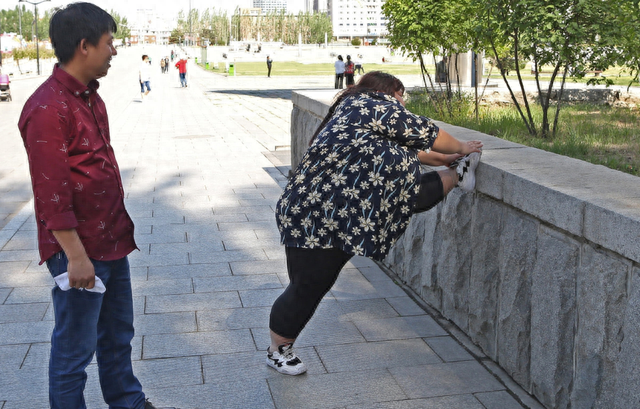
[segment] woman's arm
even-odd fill
[[[427,152],[425,151],[418,151],[418,157],[421,163],[425,165],[434,166],[448,166],[456,159],[463,155],[457,154],[443,154],[438,152],[432,151]]]
[[[449,154],[457,153],[464,155],[474,152],[480,152],[483,145],[481,141],[477,141],[461,142],[445,131],[439,128],[438,134],[431,148],[432,150],[440,153]]]

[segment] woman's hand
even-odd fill
[[[484,144],[480,141],[476,140],[474,141],[470,141],[461,143],[462,148],[461,149],[458,153],[462,155],[466,155],[475,152],[481,152],[483,145]]]

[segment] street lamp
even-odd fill
[[[39,54],[39,48],[38,29],[38,25],[37,27],[38,20],[37,5],[50,0],[42,0],[35,2],[27,0],[17,0],[20,2],[25,2],[34,5],[35,9],[35,24],[36,38],[37,60],[37,74],[40,75]]]

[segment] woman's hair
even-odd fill
[[[116,33],[117,27],[115,20],[107,12],[91,3],[73,3],[56,10],[51,17],[49,28],[49,34],[55,54],[61,64],[65,64],[72,60],[77,47],[84,38],[92,46],[97,46],[102,36],[106,33]]]
[[[332,105],[327,114],[315,132],[309,143],[310,146],[317,136],[330,120],[339,104],[347,97],[351,95],[368,92],[381,92],[393,96],[397,92],[404,93],[405,88],[403,84],[399,79],[392,75],[381,71],[372,71],[363,75],[359,80],[355,86],[348,88],[337,94]]]
[[[339,54],[337,58],[339,59],[337,60],[343,61],[343,57],[340,55]]]

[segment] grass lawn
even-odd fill
[[[304,64],[297,62],[280,62],[274,61],[272,67],[271,76],[318,75],[323,75],[334,76],[335,72],[333,64],[325,63],[318,63]],[[416,64],[397,64],[390,63],[386,64],[367,64],[362,67],[367,71],[381,70],[395,75],[412,74],[420,74],[420,67]],[[236,62],[235,67],[237,76],[266,76],[267,72],[266,62]],[[224,64],[220,62],[218,70],[212,69],[213,72],[224,73]]]
[[[450,118],[440,118],[431,104],[416,96],[406,105],[410,110],[419,114],[439,119],[452,124],[475,130],[507,140],[548,151],[602,165],[640,177],[640,118],[638,112],[623,108],[616,108],[600,105],[589,105],[585,104],[567,105],[561,108],[557,135],[554,137],[542,138],[529,135],[522,120],[514,107],[494,107],[482,108],[478,123],[473,115]],[[534,120],[540,125],[543,111],[537,104],[533,109]],[[550,115],[555,112],[554,107],[550,107]]]

